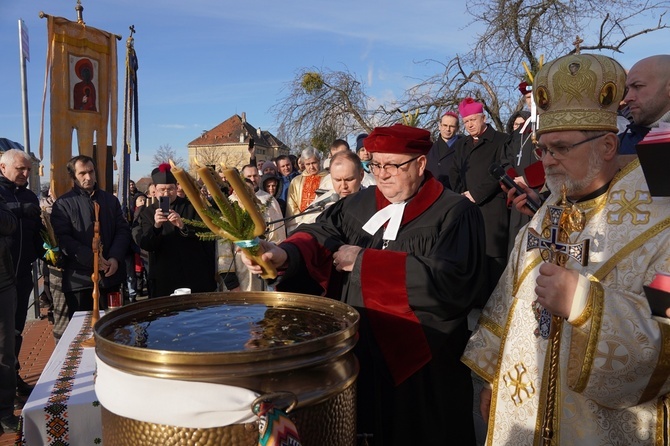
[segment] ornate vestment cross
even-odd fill
[[[541,235],[534,228],[529,228],[527,239],[527,251],[535,249],[540,249],[542,258],[547,262],[553,263],[564,267],[569,258],[572,257],[583,266],[588,265],[588,259],[589,241],[588,239],[575,243],[570,243],[570,230],[582,230],[578,228],[573,228],[574,216],[576,211],[570,206],[559,205],[557,206],[548,206],[549,225],[544,227]]]

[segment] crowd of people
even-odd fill
[[[51,248],[43,236],[46,224],[52,226],[60,256],[44,270],[57,325],[61,327],[74,312],[92,309],[93,225],[99,222],[101,249],[98,259],[102,309],[108,293],[125,292],[131,302],[146,290],[150,298],[169,295],[181,287],[193,292],[282,290],[324,296],[345,302],[357,309],[361,317],[356,354],[360,364],[357,388],[357,431],[369,445],[432,444],[476,444],[473,416],[473,372],[483,384],[479,409],[488,426],[486,444],[667,444],[670,324],[652,315],[643,289],[658,274],[670,274],[670,199],[651,196],[634,148],[655,127],[670,126],[670,55],[643,59],[626,72],[613,58],[575,53],[544,64],[531,84],[520,84],[520,109],[511,115],[505,134],[488,123],[483,103],[470,97],[440,116],[436,142],[427,130],[397,124],[357,136],[353,151],[345,139],[334,140],[325,158],[315,149],[260,162],[251,143],[249,163],[240,171],[268,226],[261,242],[265,260],[280,272],[276,281],[261,280],[261,267],[227,240],[202,240],[189,222],[200,218],[167,165],[156,166],[148,190],[141,192],[130,182],[129,209],[122,209],[117,197],[97,187],[95,162],[87,156],[75,156],[66,167],[74,183],[71,192],[41,204],[26,186],[31,163],[23,151],[9,150],[0,159],[0,300],[4,309],[0,321],[0,421],[4,430],[16,429],[12,398],[32,389],[20,379],[18,357],[32,284],[31,264]],[[524,193],[501,183],[496,168],[500,166]],[[241,202],[222,174],[218,183],[231,200]],[[482,311],[476,326],[467,321],[473,309]],[[211,199],[208,188],[201,188],[203,199]],[[542,205],[531,210],[529,199]]]

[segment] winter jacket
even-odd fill
[[[16,280],[14,270],[13,263],[9,246],[11,242],[11,237],[15,231],[18,224],[17,219],[8,207],[2,195],[0,195],[0,292],[14,285]]]
[[[131,238],[129,225],[123,213],[118,199],[113,195],[96,187],[91,196],[84,190],[75,185],[72,190],[58,198],[54,203],[51,218],[51,223],[65,258],[63,285],[63,291],[75,291],[92,288],[93,257],[92,244],[94,232],[94,201],[99,204],[100,240],[102,248],[102,256],[106,259],[115,258],[119,266],[115,274],[110,277],[100,274],[100,287],[105,288],[116,286],[126,279],[125,256],[129,252]]]
[[[26,185],[19,186],[0,174],[0,193],[6,201],[7,206],[15,216],[18,224],[16,230],[9,239],[9,244],[16,276],[21,277],[32,274],[32,263],[44,254],[43,244],[40,231],[44,229],[41,219],[41,210],[37,196]]]

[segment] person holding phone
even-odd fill
[[[177,182],[170,170],[170,164],[164,163],[152,171],[152,180],[156,188],[157,202],[147,206],[140,215],[138,227],[134,229],[133,235],[140,248],[149,252],[149,283],[150,297],[169,296],[176,288],[190,288],[193,293],[215,291],[217,286],[215,278],[214,243],[202,241],[197,238],[195,231],[186,224],[184,220],[195,220],[199,218],[192,204],[185,198],[179,197],[177,193]]]

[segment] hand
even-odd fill
[[[354,264],[359,253],[362,249],[361,247],[353,245],[342,245],[333,255],[333,264],[337,271],[343,271],[352,272]]]
[[[475,203],[475,201],[473,197],[472,196],[469,191],[466,191],[462,193],[462,195],[469,199],[471,202]]]
[[[164,223],[168,221],[167,215],[164,214],[160,208],[157,208],[154,215],[154,224],[155,228],[161,228]]]
[[[536,280],[536,286],[535,291],[538,298],[538,302],[553,315],[565,318],[569,317],[575,292],[578,284],[579,276],[577,270],[570,270],[560,266],[550,263],[543,263],[539,269],[540,274]]]
[[[516,188],[508,189],[505,185],[501,183],[501,189],[507,193],[507,200],[508,206],[513,206],[522,214],[532,217],[535,213],[526,205],[528,197],[532,198],[536,203],[541,203],[539,195],[531,188],[526,185],[522,178],[523,177],[516,177],[515,181],[526,193],[516,196]],[[517,181],[518,178],[521,178],[521,181]]]
[[[490,409],[492,396],[492,389],[487,389],[489,388],[483,387],[480,393],[480,412],[485,423],[488,423],[490,413]]]
[[[260,244],[263,253],[260,257],[278,269],[283,266],[286,262],[288,258],[286,251],[282,248],[273,243],[261,239]],[[252,274],[261,274],[263,271],[261,267],[251,258],[247,254],[244,250],[237,248],[237,253],[241,255],[242,260]]]
[[[177,212],[172,209],[171,209],[167,217],[168,222],[169,222],[174,226],[179,229],[183,229],[184,227],[184,223],[180,216]]]
[[[105,277],[110,277],[114,275],[117,271],[118,269],[118,262],[115,258],[111,258],[106,262],[108,262],[108,266],[106,271],[105,272]]]

